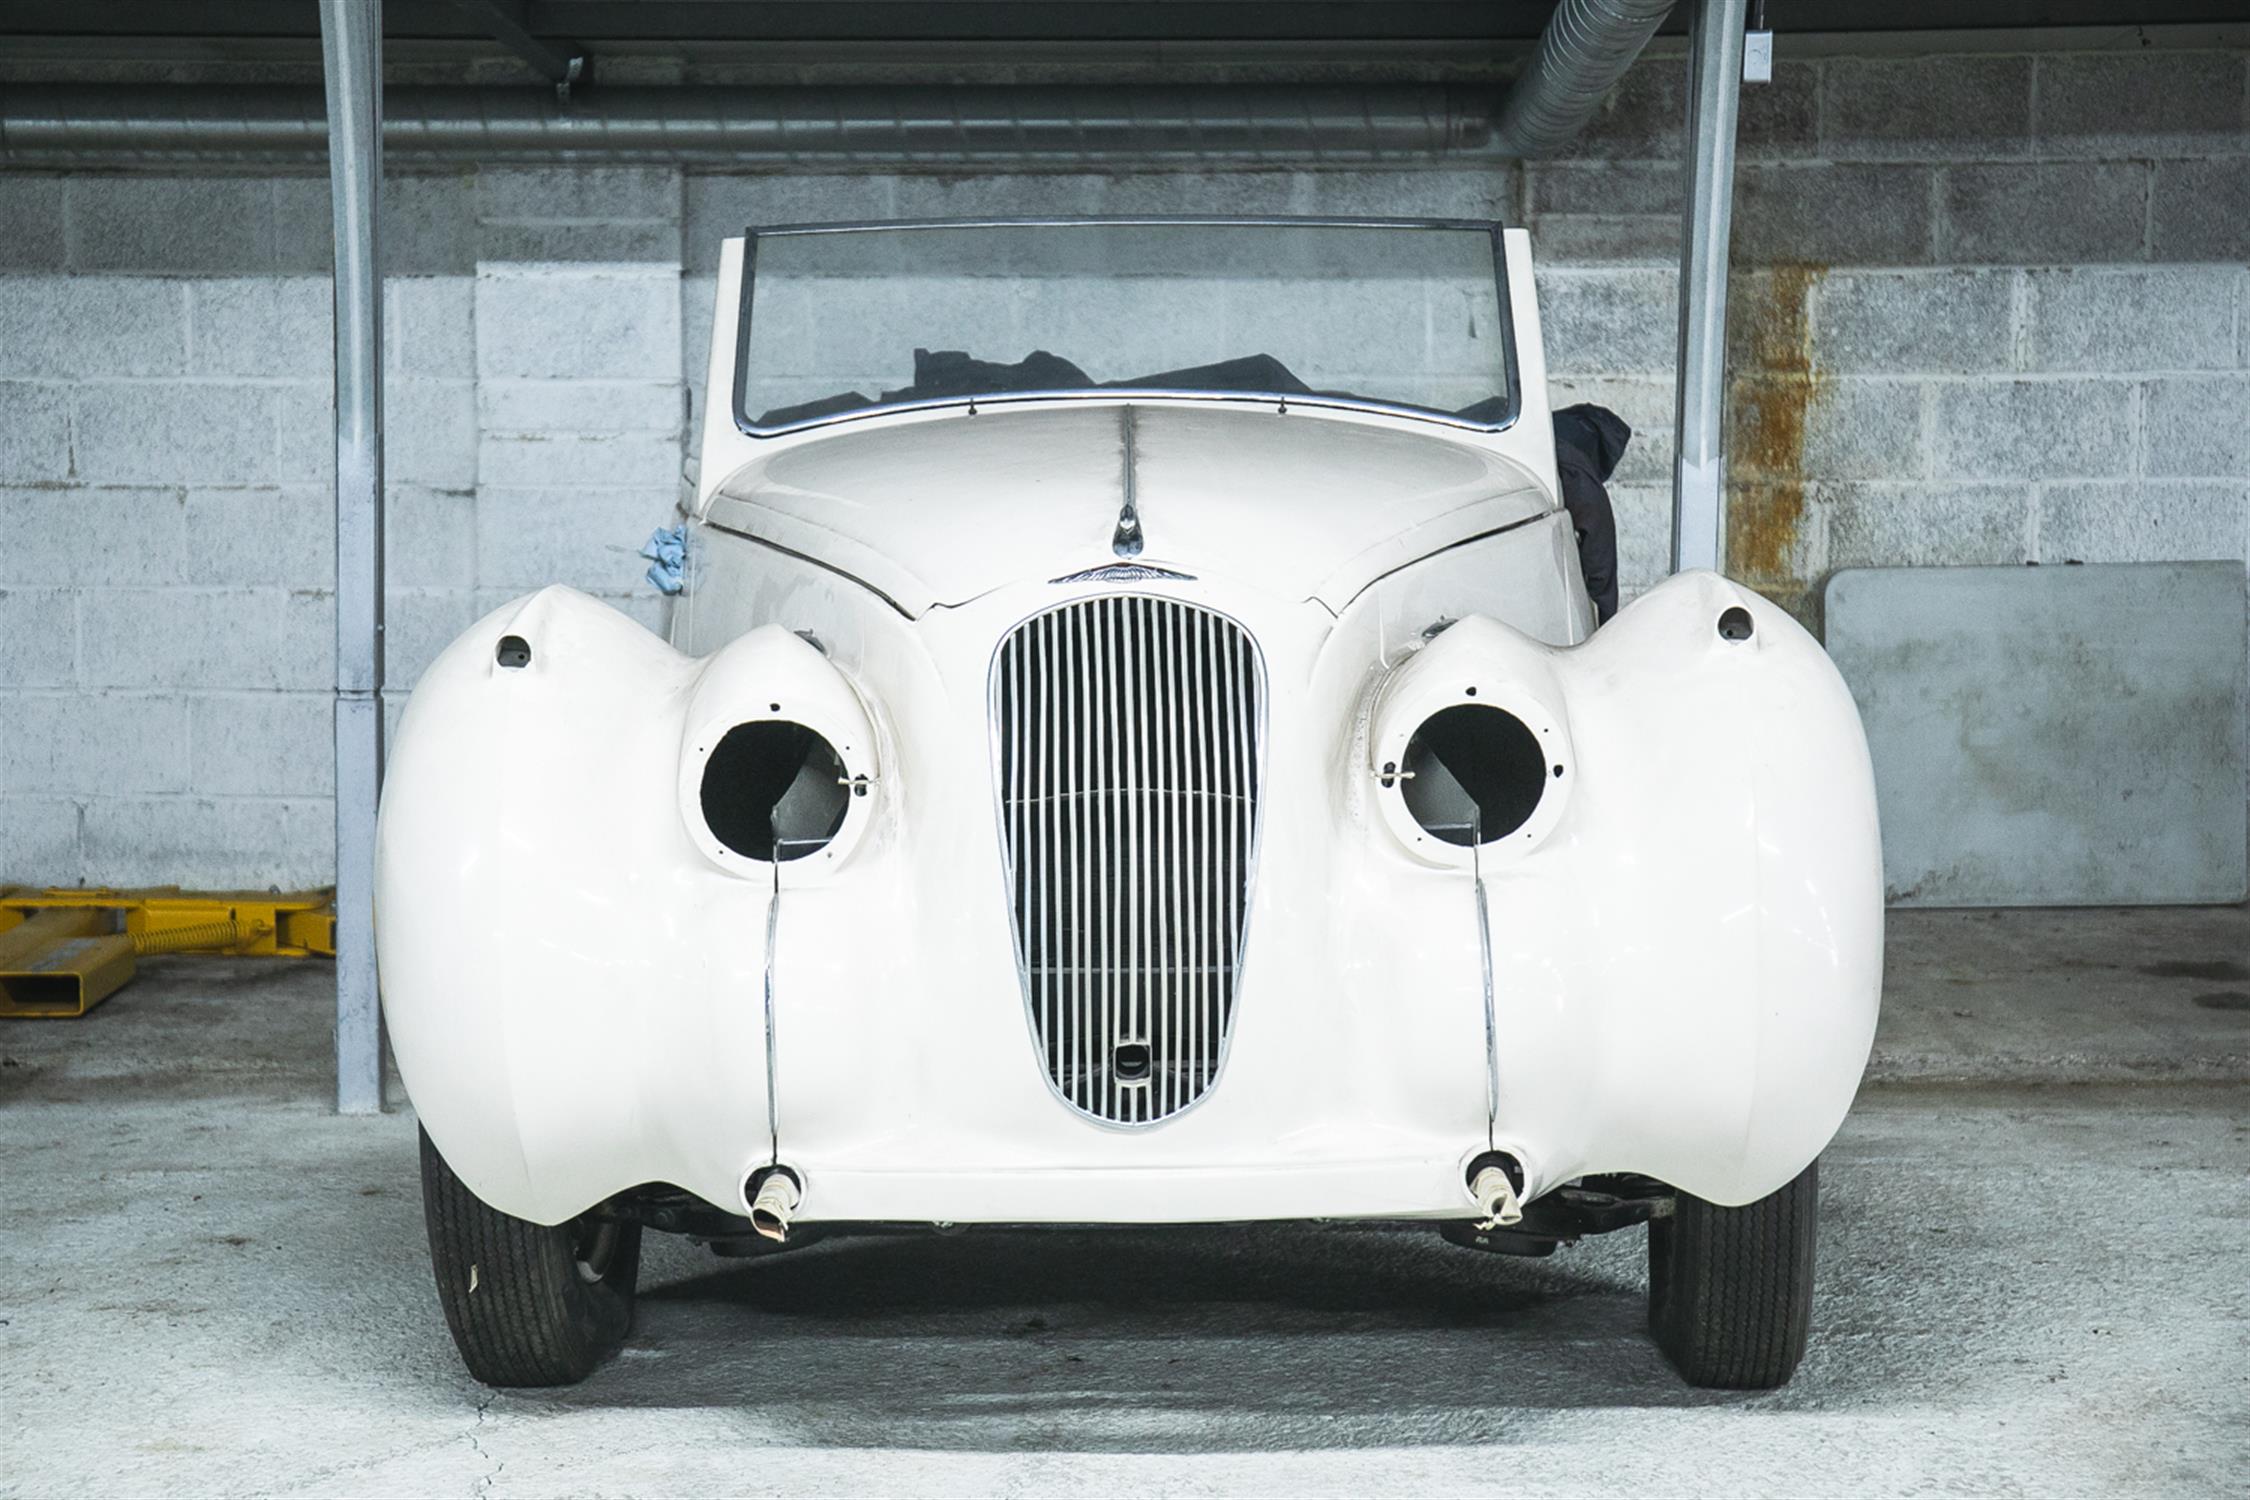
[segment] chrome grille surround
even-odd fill
[[[1003,639],[993,658],[990,692],[997,798],[1016,952],[1032,1037],[1052,1089],[1072,1109],[1106,1125],[1136,1127],[1159,1123],[1201,1100],[1220,1073],[1231,1028],[1256,861],[1264,764],[1265,670],[1255,641],[1237,621],[1199,606],[1151,595],[1114,593],[1068,601],[1024,620]]]

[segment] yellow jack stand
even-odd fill
[[[0,889],[0,1017],[73,1017],[83,1015],[133,978],[138,957],[159,953],[198,952],[238,956],[334,955],[333,891],[294,893],[185,893],[167,886],[139,891]]]

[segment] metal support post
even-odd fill
[[[1674,571],[1719,567],[1724,536],[1724,407],[1729,238],[1746,0],[1696,0],[1691,21],[1690,95],[1688,104],[1686,210],[1679,292],[1680,330],[1676,403],[1672,563]]]
[[[383,1108],[383,1048],[373,940],[374,831],[383,755],[382,656],[383,603],[382,318],[378,225],[381,182],[381,0],[321,0],[334,242],[334,399],[336,592],[335,685],[336,1026],[337,1108],[343,1114],[375,1114]]]

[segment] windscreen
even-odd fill
[[[1479,427],[1501,427],[1514,417],[1514,371],[1498,233],[1487,226],[1305,222],[1090,222],[906,225],[757,231],[748,238],[735,410],[743,430],[762,435],[893,407],[1137,391],[1247,400],[1396,407]]]

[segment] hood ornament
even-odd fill
[[[1120,558],[1137,557],[1143,549],[1144,540],[1137,506],[1135,444],[1136,419],[1134,406],[1127,404],[1120,408],[1121,417],[1123,479],[1123,501],[1111,542],[1113,552]]]
[[[1196,576],[1154,565],[1135,563],[1116,563],[1092,568],[1050,579],[1050,584],[1067,584],[1093,582],[1195,581]]]

